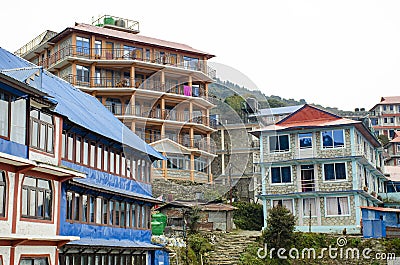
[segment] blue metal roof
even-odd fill
[[[109,111],[94,97],[81,91],[65,81],[46,71],[40,70],[39,76],[34,76],[38,70],[37,66],[1,48],[0,49],[0,69],[2,73],[21,82],[26,83],[32,82],[34,88],[46,93],[58,103],[54,111],[57,113],[66,117],[72,122],[87,129],[137,150],[145,153],[156,159],[164,159],[166,158],[146,143],[128,128]],[[31,77],[41,81],[41,86],[36,87],[39,81],[31,81]]]
[[[284,107],[270,108],[260,109],[259,112],[252,115],[250,116],[268,116],[275,115],[290,114],[296,111],[305,105],[296,105],[294,106],[288,106]]]

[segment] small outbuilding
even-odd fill
[[[183,233],[186,219],[186,226],[189,221],[190,215],[195,209],[199,209],[200,218],[198,222],[198,229],[205,231],[224,231],[229,232],[234,228],[233,219],[233,211],[237,208],[228,204],[211,202],[209,203],[202,203],[194,201],[180,201],[176,200],[159,207],[157,210],[167,216],[167,225],[165,229],[165,234],[176,234]]]
[[[371,207],[361,207],[362,213],[362,229],[364,238],[382,238],[389,237],[387,238],[400,237],[400,209],[393,208],[375,207]]]

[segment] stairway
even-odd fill
[[[206,265],[234,265],[238,264],[240,256],[250,244],[254,243],[261,234],[260,232],[256,231],[234,231],[234,232],[219,234],[216,237],[214,246],[214,250],[208,253],[206,260]]]

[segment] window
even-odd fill
[[[20,263],[18,264],[23,265],[49,265],[48,258],[42,257],[44,258],[40,258],[34,257],[36,258],[21,258]]]
[[[312,148],[312,133],[299,133],[298,138],[299,136],[299,141],[300,149],[303,149]]]
[[[206,171],[207,163],[206,159],[200,157],[196,157],[195,155],[194,168],[194,170],[199,172],[203,172],[205,173]]]
[[[327,197],[325,198],[326,206],[326,215],[329,216],[349,215],[350,214],[349,203],[349,197]]]
[[[184,68],[194,70],[199,70],[199,65],[198,67],[199,61],[199,59],[198,58],[194,58],[186,56],[183,56],[184,66]]]
[[[0,171],[0,217],[4,217],[5,216],[6,204],[5,206],[7,190],[5,189],[7,188],[6,184],[6,180],[5,173],[4,171]]]
[[[303,217],[309,217],[311,214],[311,218],[312,217],[316,216],[316,198],[304,198],[303,201]]]
[[[80,55],[88,55],[90,54],[90,50],[89,39],[87,38],[77,36],[76,39],[76,52]]]
[[[275,184],[278,183],[290,183],[291,181],[291,171],[290,166],[285,166],[287,167],[272,167],[271,170],[271,183]]]
[[[331,130],[327,131],[324,131],[322,132],[323,148],[337,148],[344,147],[344,131],[342,130]]]
[[[144,265],[148,264],[147,261],[147,254],[118,254],[96,253],[80,253],[79,255],[75,253],[61,253],[60,256],[60,263],[64,265],[75,265],[79,264],[100,265],[108,264],[111,265],[129,264],[140,265]]]
[[[276,152],[284,152],[289,151],[289,136],[287,135],[282,135],[278,136],[270,136],[269,139],[270,151],[271,153]]]
[[[77,77],[76,82],[77,80],[77,85],[81,84],[81,82],[89,82],[89,68],[85,66],[77,65],[76,66],[76,73]]]
[[[52,205],[52,194],[51,181],[32,177],[26,176],[24,179],[22,187],[22,216],[28,218],[49,220],[51,219]]]
[[[331,164],[324,164],[324,173],[325,179],[326,181],[345,180],[346,178],[346,168],[345,163],[333,163]]]
[[[280,200],[274,200],[272,201],[273,205],[273,207],[280,206],[286,207],[293,215],[293,200],[291,199],[282,199]]]
[[[35,149],[50,153],[54,153],[54,128],[53,119],[52,115],[45,113],[38,109],[32,108],[30,112],[30,119],[31,123],[30,127],[31,129],[30,146]]]
[[[96,59],[99,59],[101,57],[102,47],[102,42],[98,40],[96,40],[95,43],[95,51]]]
[[[5,93],[0,91],[0,136],[7,138],[9,137],[9,132],[10,120],[9,122],[10,114],[10,97],[9,95]]]

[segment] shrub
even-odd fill
[[[252,203],[244,202],[236,202],[232,205],[238,208],[238,209],[234,211],[234,215],[233,216],[235,225],[240,229],[244,230],[248,230],[259,231],[263,228],[263,208],[261,204]]]

